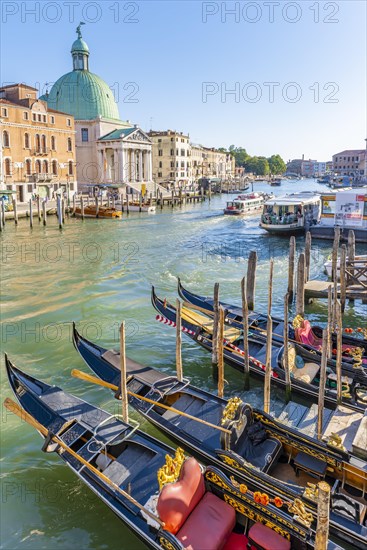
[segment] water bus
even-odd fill
[[[300,192],[285,195],[280,197],[275,197],[268,200],[264,203],[260,226],[270,233],[279,234],[291,234],[305,231],[312,225],[317,223],[320,218],[320,195],[313,192]]]
[[[265,201],[269,199],[272,195],[267,194],[263,193],[259,193],[255,192],[255,193],[244,194],[240,195],[235,199],[231,201],[227,201],[226,206],[224,210],[224,214],[229,215],[243,215],[256,213],[262,210]]]

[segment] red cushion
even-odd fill
[[[274,531],[270,528],[260,523],[255,523],[250,529],[248,533],[249,540],[259,546],[265,550],[291,550],[291,545],[290,541],[284,538],[279,534]]]
[[[160,518],[165,524],[165,529],[174,534],[177,533],[192,511],[197,505],[202,498],[205,492],[205,486],[203,477],[199,463],[191,457],[183,463],[178,481],[164,486],[158,498],[157,509]]]
[[[222,549],[235,525],[236,521],[236,517],[235,510],[228,504],[208,491],[205,495],[176,535],[176,536],[187,550],[218,550]]]
[[[248,539],[245,535],[232,532],[224,547],[223,546],[223,550],[248,550]]]

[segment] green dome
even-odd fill
[[[96,75],[86,70],[74,70],[58,79],[51,89],[47,98],[47,102],[50,108],[73,115],[76,120],[82,120],[95,119],[100,116],[106,118],[119,119],[119,111],[112,92],[106,82]]]
[[[80,38],[76,39],[78,40],[75,40],[73,44],[72,43],[71,53],[78,52],[86,53],[89,54],[89,50],[88,46],[84,40]]]

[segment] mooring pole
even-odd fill
[[[346,246],[344,243],[341,248],[340,261],[340,298],[341,310],[344,314],[346,299],[346,252],[347,254]]]
[[[330,502],[330,487],[328,483],[324,481],[318,482],[318,492],[317,515],[317,524],[315,542],[315,550],[326,550],[328,546],[329,532],[329,524]]]
[[[307,231],[305,241],[305,281],[306,283],[309,279],[310,275],[310,271],[311,251],[311,235],[310,231]]]
[[[125,341],[125,324],[126,323],[122,322],[120,328],[120,354],[121,384],[121,391],[122,411],[122,415],[124,422],[129,423],[128,410],[128,397],[126,381],[127,372],[126,371],[126,364]]]
[[[272,257],[270,260],[269,285],[268,288],[268,313],[267,311],[268,316],[271,316],[272,300],[273,280],[273,273],[274,261]]]
[[[46,226],[47,222],[47,217],[46,204],[45,199],[42,203],[43,220],[43,225]]]
[[[32,199],[30,199],[29,202],[29,208],[30,224],[30,228],[33,228],[33,208]]]
[[[283,363],[284,367],[286,384],[286,393],[285,391],[286,403],[288,403],[291,399],[291,381],[289,363],[289,351],[288,347],[289,331],[288,311],[289,303],[289,298],[287,293],[284,299],[284,329],[283,336],[284,342],[283,355],[284,359]]]
[[[219,331],[219,283],[215,283],[214,288],[213,313],[214,313],[213,320],[213,326],[212,349],[212,374],[214,379],[217,380],[218,376],[218,345],[219,335],[218,337]]]
[[[295,263],[296,243],[295,236],[291,236],[290,239],[288,267],[288,295],[289,303],[293,303],[294,291],[294,275]]]
[[[249,357],[248,334],[248,328],[249,324],[248,319],[248,308],[246,292],[246,276],[241,281],[241,291],[242,305],[243,327],[243,336],[244,358],[244,389],[247,391],[250,387],[250,372]]]
[[[317,430],[317,437],[320,441],[322,437],[323,420],[324,400],[326,380],[327,354],[327,330],[324,328],[322,336],[322,352],[320,372],[319,378],[320,378],[319,386],[318,405]]]
[[[332,253],[332,282],[337,281],[337,265],[338,253],[340,237],[340,228],[335,226],[334,231],[334,237]]]
[[[249,255],[247,270],[247,282],[246,291],[247,297],[248,309],[252,311],[254,310],[255,300],[256,275],[257,259],[257,251],[251,251]]]
[[[266,354],[265,372],[264,391],[264,405],[263,409],[265,413],[270,414],[270,407],[271,385],[271,377],[272,345],[272,319],[269,314],[267,317],[267,331]]]
[[[181,309],[182,311],[181,303],[178,298],[176,301],[176,367],[177,379],[182,382],[183,378],[182,355],[182,324]]]
[[[337,299],[336,304],[336,311],[337,335],[337,343],[336,366],[337,388],[337,401],[338,405],[342,405],[342,366],[341,368],[342,362],[342,338],[343,334],[342,317],[340,302]]]
[[[305,300],[304,298],[305,276],[305,254],[301,253],[299,257],[297,269],[297,283],[296,306],[296,315],[300,315],[304,318],[304,304]]]
[[[17,198],[13,199],[13,204],[14,218],[14,222],[16,226],[18,223],[18,219],[17,202]]]
[[[219,332],[218,337],[219,335],[218,352],[218,396],[222,398],[224,397],[224,311],[221,306],[219,309]]]

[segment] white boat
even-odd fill
[[[334,239],[334,227],[340,227],[340,239],[346,241],[350,230],[354,231],[356,242],[367,242],[367,188],[359,188],[361,189],[337,190],[321,194],[321,213],[320,222],[316,225],[310,228],[311,234],[313,238],[328,239]]]
[[[354,266],[356,269],[364,267],[366,267],[367,263],[367,255],[357,255],[359,256],[355,256],[355,262]],[[325,272],[331,280],[332,276],[332,259],[328,260],[324,263],[324,268]],[[338,256],[337,263],[337,279],[339,282],[340,276],[340,259]],[[364,282],[367,280],[367,276],[363,275],[358,279]]]
[[[312,225],[318,223],[320,218],[321,206],[320,195],[313,192],[300,192],[272,198],[266,201],[263,207],[263,212],[261,218],[260,226],[270,233],[279,234],[291,234],[305,231]]]
[[[263,207],[265,201],[273,195],[262,193],[251,193],[240,195],[232,201],[227,201],[226,206],[224,210],[224,214],[229,215],[249,215],[261,211]]]

